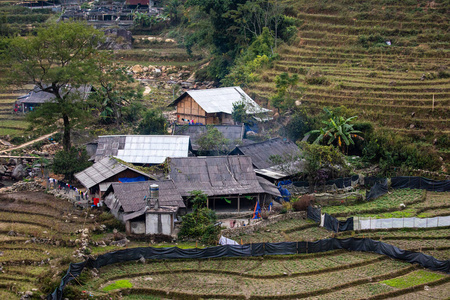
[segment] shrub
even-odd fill
[[[310,195],[303,195],[295,201],[292,204],[294,211],[306,211],[307,208],[314,199],[314,196]]]
[[[67,180],[72,181],[74,177],[73,178],[74,173],[80,172],[93,164],[88,161],[89,157],[85,149],[78,149],[73,147],[68,151],[60,151],[56,153],[53,162],[53,171],[57,174],[63,174]]]
[[[123,223],[114,217],[111,213],[105,212],[103,212],[98,218],[101,223],[106,226],[106,229],[109,230],[117,229],[119,231],[125,231],[125,227],[124,223]]]

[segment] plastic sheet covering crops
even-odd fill
[[[65,276],[63,277],[59,286],[53,293],[47,296],[47,300],[58,300],[62,299],[64,286],[76,277],[80,275],[84,267],[97,268],[112,264],[138,260],[142,257],[146,259],[199,259],[223,257],[238,257],[272,255],[282,255],[324,252],[339,249],[344,249],[352,251],[358,251],[373,252],[412,263],[418,263],[424,267],[432,270],[450,273],[450,260],[443,261],[422,253],[411,251],[402,250],[392,245],[369,239],[360,239],[356,238],[340,239],[331,238],[312,242],[293,242],[271,243],[261,243],[241,245],[229,245],[213,247],[202,249],[181,249],[176,247],[170,248],[154,248],[150,247],[125,249],[101,255],[96,259],[88,259],[87,261],[75,264],[71,264]]]
[[[405,228],[422,228],[445,227],[450,226],[450,216],[438,216],[440,217],[426,218],[419,218],[415,217],[407,218],[391,218],[383,219],[361,218],[354,218],[354,230],[375,229]]]

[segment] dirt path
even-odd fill
[[[33,144],[40,141],[44,140],[48,138],[54,134],[58,132],[59,131],[55,131],[51,133],[40,137],[34,140],[28,142],[21,145],[3,150],[0,151],[0,153],[4,153],[19,149],[24,148]]]

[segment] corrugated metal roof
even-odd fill
[[[247,112],[252,114],[257,113],[269,112],[270,110],[261,107],[252,99],[238,86],[228,87],[212,89],[196,90],[189,90],[176,99],[171,105],[175,105],[177,103],[187,95],[191,96],[199,106],[208,113],[224,113],[231,114],[233,109],[233,104],[240,101],[244,101],[247,105],[248,109]]]
[[[23,96],[19,97],[17,102],[20,104],[24,103],[27,104],[40,104],[52,101],[55,99],[55,95],[41,90],[37,88],[33,89],[27,96]],[[60,89],[63,95],[68,92],[75,96],[77,94],[81,100],[86,100],[92,88],[92,85],[83,85],[79,87],[71,89]]]
[[[261,177],[257,176],[258,181],[266,193],[272,195],[276,197],[280,197],[281,196],[280,192],[277,187],[274,184],[267,180]]]
[[[201,157],[173,158],[169,158],[170,176],[182,196],[189,196],[191,191],[196,190],[200,190],[211,196],[264,193],[265,191],[260,185],[252,166],[251,158],[246,156],[216,156],[214,157]]]
[[[187,157],[189,148],[189,136],[185,136],[175,135],[171,136],[167,135],[115,135],[111,136],[99,136],[97,151],[95,157],[95,162],[106,156],[114,156],[128,163],[151,164],[159,164],[164,162],[167,157]]]
[[[120,183],[112,183],[110,189],[104,194],[105,198],[109,193],[114,193],[115,198],[119,201],[125,213],[138,211],[146,206],[145,196],[149,197],[150,185],[156,184],[159,185],[159,202],[161,206],[185,207],[183,200],[172,180],[165,180],[163,181],[148,181],[142,182]]]
[[[229,140],[229,143],[232,148],[238,143],[242,141],[244,133],[244,126],[242,125],[189,125],[175,125],[174,134],[186,135],[190,136],[191,146],[193,150],[198,150],[199,147],[197,143],[198,139],[207,131],[208,126],[212,126],[218,129],[223,135],[225,139]]]
[[[276,138],[265,141],[251,144],[243,146],[238,146],[237,149],[244,155],[251,156],[253,164],[257,169],[266,169],[275,166],[275,165],[270,159],[271,156],[278,155],[282,157],[289,156],[296,154],[300,154],[300,150],[296,144],[290,141],[279,138]]]
[[[74,175],[77,180],[84,186],[88,189],[100,183],[125,170],[129,169],[146,177],[150,179],[149,175],[137,170],[127,166],[123,165],[113,158],[105,157],[91,166],[84,170]]]

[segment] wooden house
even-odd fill
[[[177,114],[177,124],[184,124],[217,125],[233,125],[234,122],[232,118],[233,104],[243,101],[246,105],[247,114],[259,115],[268,113],[270,110],[262,108],[238,86],[221,88],[201,90],[190,90],[184,93],[169,105],[176,106]]]

